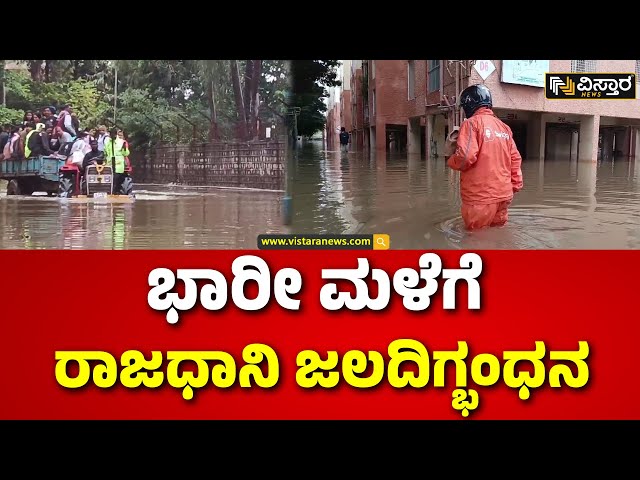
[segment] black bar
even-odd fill
[[[341,234],[330,235],[314,234],[283,234],[279,235],[259,235],[257,241],[258,249],[285,250],[297,249],[308,250],[324,250],[328,249],[351,250],[372,250],[374,245],[372,234],[355,234],[351,235]]]

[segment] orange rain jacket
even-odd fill
[[[486,107],[480,107],[473,116],[462,123],[459,133],[455,152],[448,160],[449,167],[460,172],[460,182],[461,198],[464,203],[481,205],[502,202],[513,198],[513,193],[523,189],[523,180],[521,166],[522,159],[513,139],[512,131],[507,125],[497,118],[491,109]]]

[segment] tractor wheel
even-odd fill
[[[21,191],[21,195],[32,195],[35,190],[36,192],[36,183],[32,180],[26,179],[22,179],[24,180],[19,181],[20,191]]]
[[[133,182],[132,177],[128,176],[123,179],[123,180],[120,186],[120,189],[119,194],[124,195],[131,195],[133,192]]]
[[[15,179],[13,179],[8,182],[7,189],[7,195],[21,195],[21,191],[19,182]]]
[[[73,196],[75,185],[75,181],[73,175],[61,175],[59,180],[58,193],[59,197],[67,198],[71,198]]]

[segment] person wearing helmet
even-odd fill
[[[497,118],[492,110],[492,98],[489,89],[483,85],[471,85],[460,94],[459,104],[466,116],[459,129],[451,133],[446,144],[449,168],[460,171],[461,212],[466,229],[473,230],[489,226],[498,226],[506,224],[508,217],[508,209],[514,194],[523,188],[523,178],[521,168],[522,159],[514,141],[510,127]]]

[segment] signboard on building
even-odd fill
[[[474,64],[474,68],[484,81],[485,80],[495,71],[495,66],[491,60],[477,60]]]
[[[535,87],[544,88],[545,84],[545,73],[549,71],[549,60],[502,60],[502,70],[501,81],[505,83],[517,84]]]

